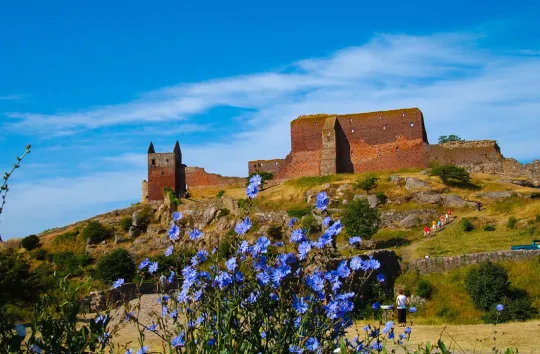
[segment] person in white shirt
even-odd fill
[[[409,299],[403,294],[403,290],[399,288],[399,294],[396,299],[396,302],[398,314],[398,322],[401,326],[405,326],[406,324],[406,312],[407,306],[409,303]]]

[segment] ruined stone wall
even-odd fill
[[[285,159],[275,159],[271,160],[257,160],[248,162],[248,170],[249,174],[260,172],[267,172],[272,173],[275,175],[282,169],[285,163]]]
[[[237,177],[225,177],[218,174],[208,173],[203,168],[197,167],[185,167],[186,183],[187,183],[188,191],[193,188],[199,188],[220,186],[225,187],[240,187],[244,186],[245,182],[245,178]]]
[[[148,197],[148,182],[145,180],[143,180],[142,183],[141,203],[146,204],[149,202]]]
[[[502,251],[479,253],[448,257],[440,257],[416,260],[407,264],[405,271],[412,272],[418,271],[422,274],[447,272],[448,271],[460,268],[465,266],[478,264],[484,261],[500,262],[503,261],[519,261],[528,260],[540,257],[540,250],[508,250],[506,251]]]
[[[175,162],[176,164],[176,157],[174,153],[150,153],[148,156],[148,201],[157,200],[163,200],[164,193],[163,190],[165,187],[169,187],[176,191],[176,180],[177,182]]]
[[[337,128],[338,144],[338,154],[337,158],[338,172],[345,173],[359,173],[367,171],[393,170],[402,168],[419,167],[427,166],[424,160],[424,143],[427,143],[427,135],[425,131],[422,113],[418,108],[356,114],[340,115],[337,118],[339,124]]]
[[[491,163],[501,163],[503,159],[500,149],[495,140],[483,140],[481,141],[475,141],[451,142],[435,145],[426,145],[426,160],[428,164],[432,162],[437,162],[441,165],[452,164],[464,167],[471,165]]]

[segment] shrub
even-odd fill
[[[217,192],[216,197],[217,198],[219,199],[220,198],[225,194],[225,191],[223,190],[221,190]]]
[[[123,249],[117,249],[112,252],[102,257],[96,267],[96,277],[103,282],[109,284],[118,279],[118,278],[122,278],[127,282],[131,281],[135,275],[136,269],[135,264],[129,253]]]
[[[464,141],[463,139],[456,135],[452,134],[450,135],[444,135],[440,136],[438,140],[439,144],[441,144],[452,141]]]
[[[223,208],[219,209],[216,217],[218,218],[229,215],[230,214],[230,210],[226,208]]]
[[[361,189],[365,191],[369,194],[369,191],[377,187],[378,183],[378,179],[375,175],[369,174],[362,179],[356,182],[356,183],[355,187]]]
[[[312,212],[313,208],[312,206],[307,205],[305,206],[300,206],[291,208],[287,210],[288,217],[292,217],[301,218],[306,215],[310,214]]]
[[[431,171],[431,175],[440,177],[441,181],[446,184],[452,181],[460,183],[470,183],[470,176],[468,172],[464,168],[458,167],[454,165],[441,165],[439,166],[434,166]]]
[[[57,253],[52,255],[53,260],[58,275],[62,277],[69,275],[73,276],[77,276],[81,273],[79,259],[76,254],[70,251],[65,251],[67,252],[63,252]]]
[[[31,252],[32,257],[36,259],[36,260],[40,260],[42,261],[46,260],[48,254],[46,250],[42,248],[40,248]]]
[[[522,292],[513,298],[508,298],[504,301],[504,310],[499,312],[495,307],[491,309],[483,316],[483,320],[487,323],[499,323],[511,321],[524,321],[530,319],[536,315],[537,313],[536,309],[532,306],[532,300],[526,293]]]
[[[428,280],[424,279],[420,279],[416,287],[416,295],[417,295],[423,298],[430,299],[432,295],[434,288],[432,284]]]
[[[507,226],[508,229],[515,229],[517,225],[517,220],[514,216],[510,216],[508,219]]]
[[[540,214],[536,214],[535,219],[536,222],[540,223]]]
[[[21,244],[27,251],[30,251],[40,246],[40,240],[38,236],[36,235],[31,235],[22,239]]]
[[[78,229],[77,231],[66,232],[58,235],[55,237],[52,243],[54,245],[63,245],[63,244],[75,242],[79,233]]]
[[[153,215],[153,211],[151,207],[147,205],[144,208],[139,211],[138,215],[139,221],[138,219],[139,228],[145,232],[147,228],[151,221]],[[172,206],[173,210],[174,209],[176,207]]]
[[[533,192],[530,197],[532,198],[530,199],[540,199],[540,192]]]
[[[231,237],[229,233],[228,232],[220,241],[218,247],[218,256],[222,259],[227,259],[231,256],[233,249],[233,247],[231,243]],[[233,233],[234,235],[234,231],[233,229]]]
[[[383,205],[386,204],[388,197],[382,192],[377,192],[376,195],[377,200],[379,205]]]
[[[281,225],[276,224],[274,225],[270,225],[269,230],[268,228],[267,234],[271,239],[276,240],[280,240],[283,238],[283,234]]]
[[[246,199],[239,199],[237,202],[238,207],[242,209],[244,209],[246,207],[247,203]]]
[[[301,220],[301,227],[308,233],[315,233],[320,231],[321,230],[321,226],[320,225],[312,214],[308,214],[310,215],[305,215]]]
[[[82,237],[86,240],[90,240],[90,243],[98,243],[102,241],[111,236],[111,231],[104,227],[100,222],[96,221],[90,221],[87,225],[82,231]]]
[[[463,231],[465,232],[469,232],[473,230],[474,228],[474,226],[470,220],[466,218],[465,218],[463,219],[462,219],[460,224]]]
[[[488,311],[492,309],[503,300],[508,289],[509,285],[507,272],[501,265],[488,262],[482,262],[479,267],[472,269],[468,274],[466,280],[466,288],[475,307],[481,310]]]
[[[126,232],[128,232],[132,224],[132,217],[130,216],[124,216],[120,221],[120,228]]]
[[[495,227],[493,224],[488,224],[486,225],[485,225],[483,229],[485,230],[483,231],[495,231],[496,228]]]
[[[371,238],[378,230],[380,219],[380,215],[378,210],[370,207],[368,201],[364,199],[352,200],[344,209],[341,220],[349,236],[359,236],[367,240]]]

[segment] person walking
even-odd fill
[[[434,219],[432,222],[432,231],[435,232],[437,225],[436,221]]]
[[[406,325],[406,316],[407,306],[409,303],[409,299],[403,294],[403,290],[399,289],[398,293],[399,293],[396,299],[397,310],[398,314],[398,322],[401,327],[407,326]]]
[[[477,208],[479,212],[481,211],[482,203],[478,201],[476,203]]]

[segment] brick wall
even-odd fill
[[[197,167],[185,167],[185,173],[188,190],[193,188],[210,187],[220,186],[227,187],[242,187],[245,183],[245,178],[237,177],[225,177],[218,174],[208,173],[203,168]]]
[[[260,172],[267,172],[274,173],[274,175],[278,174],[279,170],[283,167],[285,163],[285,159],[275,159],[271,160],[257,160],[248,162],[248,170],[249,174]]]
[[[436,161],[441,164],[470,165],[471,164],[482,164],[492,162],[501,162],[503,157],[495,140],[485,140],[481,141],[475,141],[453,142],[435,145],[426,145],[426,160],[428,163]]]
[[[176,158],[174,153],[150,153],[148,156],[148,200],[163,200],[163,190],[165,187],[169,187],[176,191],[176,166],[175,168]]]
[[[446,272],[451,270],[470,265],[478,264],[484,261],[500,262],[501,261],[519,261],[528,260],[540,257],[540,250],[508,250],[506,251],[488,252],[448,257],[440,257],[416,260],[407,264],[405,271],[412,272],[418,271],[422,274]]]

